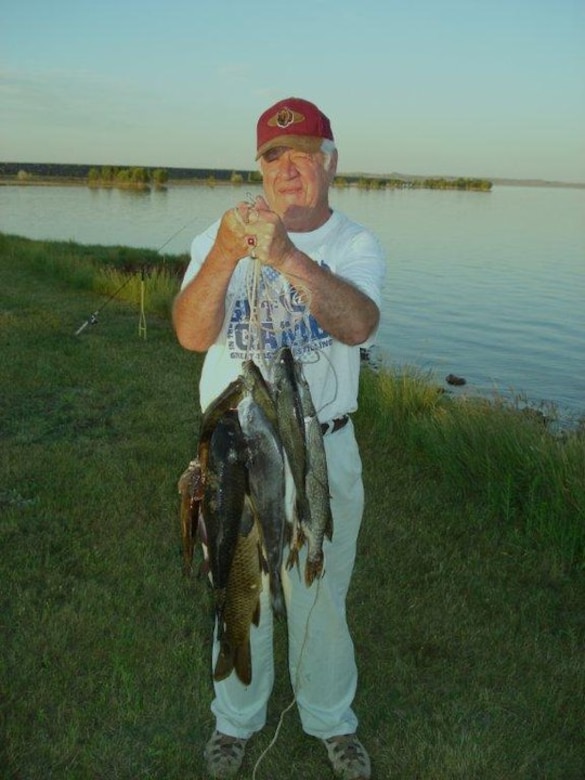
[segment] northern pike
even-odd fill
[[[302,535],[307,540],[308,550],[305,572],[305,581],[308,586],[323,573],[323,541],[326,536],[330,541],[333,533],[333,520],[331,511],[327,464],[322,431],[313,402],[309,386],[303,375],[301,363],[295,363],[295,373],[305,429],[306,455],[306,469],[305,486],[307,498],[310,508],[310,518],[308,522],[304,518],[299,518]]]
[[[258,525],[248,498],[245,504],[228,581],[223,615],[225,626],[214,671],[214,680],[219,681],[224,680],[234,671],[243,684],[249,685],[252,679],[252,663],[250,647],[250,632],[252,623],[257,627],[260,619],[260,594],[262,589],[261,542]]]
[[[206,474],[201,508],[206,528],[209,553],[209,563],[215,598],[215,606],[218,630],[218,639],[221,640],[224,628],[224,612],[227,586],[240,528],[247,490],[247,475],[245,446],[236,412],[226,412],[217,421],[209,440],[209,447],[206,466]]]
[[[285,470],[283,450],[278,432],[261,405],[250,395],[245,395],[238,407],[238,418],[246,444],[249,487],[249,492],[253,506],[259,522],[268,567],[272,607],[276,615],[281,616],[285,614],[285,609],[281,575],[285,522]]]

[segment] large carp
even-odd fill
[[[205,480],[201,510],[204,518],[209,552],[209,563],[215,597],[215,606],[218,630],[218,639],[221,640],[224,628],[224,612],[227,586],[240,528],[247,490],[247,474],[245,445],[236,412],[227,412],[218,419],[209,439]]]
[[[214,680],[219,681],[225,679],[234,671],[243,684],[249,685],[252,679],[252,663],[250,647],[250,631],[252,623],[258,627],[260,616],[260,593],[262,589],[261,541],[258,525],[248,498],[245,505],[228,580],[223,615],[225,626],[214,671]]]

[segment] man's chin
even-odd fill
[[[311,223],[312,209],[308,207],[297,204],[289,204],[280,215],[285,227],[289,230],[306,230],[311,228],[309,227],[304,227],[305,223]]]

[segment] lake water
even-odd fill
[[[433,374],[442,384],[449,373],[466,378],[464,388],[448,388],[457,393],[493,394],[523,398],[532,405],[553,403],[564,415],[585,415],[585,189],[500,187],[486,193],[416,190],[361,191],[356,189],[332,190],[332,205],[376,231],[388,254],[388,275],[378,347],[384,361],[393,366],[415,366]],[[246,187],[171,186],[165,191],[148,193],[68,187],[5,186],[0,187],[0,231],[32,238],[70,240],[88,244],[118,244],[162,250],[165,255],[187,252],[192,238],[249,191]]]

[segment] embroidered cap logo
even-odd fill
[[[293,123],[295,118],[293,112],[288,108],[284,108],[278,112],[276,119],[277,126],[281,128],[285,128],[289,126]]]
[[[286,129],[292,125],[300,123],[305,121],[306,117],[301,113],[294,111],[287,107],[284,107],[269,119],[267,124],[271,127],[278,127],[282,129]]]

